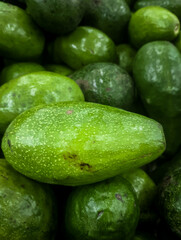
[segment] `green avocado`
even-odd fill
[[[1,21],[0,28],[0,55],[6,58],[9,58],[21,61],[34,59],[38,58],[41,54],[43,50],[44,46],[44,37],[42,33],[38,27],[34,23],[30,17],[24,10],[18,7],[4,2],[0,2],[0,23]]]
[[[181,203],[181,169],[176,169],[172,171],[171,171],[165,175],[165,176],[160,183],[158,189],[158,199],[157,203],[160,214],[163,216],[170,229],[179,237],[180,240],[181,236],[181,228],[180,230],[181,222],[181,217],[180,219],[181,213],[181,207],[180,209]]]
[[[48,71],[58,73],[65,76],[71,75],[70,74],[74,71],[68,67],[64,65],[52,64],[47,64],[43,66],[45,67],[44,68]]]
[[[65,226],[67,231],[68,239],[74,240],[78,240],[82,239],[87,240],[118,240],[122,239],[127,240],[131,240],[133,236],[138,222],[139,216],[139,207],[135,193],[130,184],[124,179],[120,177],[114,177],[116,178],[109,179],[99,183],[79,187],[72,191],[68,199],[66,207],[65,216]]]
[[[153,201],[153,200],[156,195],[156,186],[152,179],[150,178],[146,172],[141,169],[133,169],[132,171],[122,174],[122,178],[123,176],[132,186],[136,193],[136,197],[137,196],[141,212],[142,211],[144,211],[148,209]]]
[[[118,62],[119,66],[126,70],[127,72],[131,74],[132,72],[132,67],[134,58],[136,54],[136,50],[133,48],[128,44],[121,44],[116,47],[116,51],[118,59]]]
[[[164,40],[171,41],[175,39],[178,35],[180,30],[180,24],[179,20],[176,15],[175,15],[168,10],[164,8],[157,6],[149,6],[140,9],[134,13],[133,14],[129,23],[128,31],[129,33],[130,41],[133,46],[137,48],[139,48],[146,43],[158,40]]]
[[[68,35],[56,38],[53,44],[52,49],[54,61],[60,64],[62,61],[67,64],[70,68],[75,69],[79,69],[84,66],[90,63],[99,62],[114,62],[116,58],[116,50],[114,42],[109,38],[106,34],[99,30],[91,27],[80,26],[74,31]]]
[[[175,40],[174,43],[178,50],[181,52],[181,31],[180,31],[178,36]]]
[[[56,104],[44,105],[37,106],[26,111],[17,117],[8,127],[2,141],[2,149],[7,160],[16,170],[29,177],[42,182],[73,186],[87,184],[97,182],[114,176],[152,161],[162,154],[165,149],[165,143],[164,134],[161,125],[155,121],[144,116],[140,115],[120,109],[100,104],[85,102],[64,102]]]
[[[39,26],[45,30],[49,32],[54,33],[58,35],[64,35],[72,31],[78,26],[82,19],[84,15],[86,4],[85,0],[53,0],[55,1],[49,0],[26,0],[27,7],[27,11],[32,17]]]
[[[174,13],[181,21],[181,1],[179,0],[148,0],[150,1],[146,0],[137,0],[134,5],[134,10],[137,10],[144,7],[149,6],[158,6],[163,7]]]
[[[91,26],[101,30],[117,43],[119,43],[123,41],[125,37],[127,29],[127,25],[129,21],[131,16],[131,12],[128,5],[125,1],[126,0],[116,0],[112,1],[108,0],[97,0],[99,1],[91,0],[87,0],[87,8],[86,13],[84,17],[84,24],[87,26]]]
[[[11,121],[18,115],[24,111],[32,107],[37,105],[44,104],[55,103],[63,101],[84,101],[84,97],[82,92],[78,85],[73,80],[69,78],[56,73],[50,72],[42,71],[40,72],[30,73],[11,80],[0,87],[0,133],[3,133]]]
[[[173,44],[169,42],[165,41],[157,41],[145,44],[137,53],[133,65],[133,74],[136,85],[137,88],[144,104],[144,106],[149,116],[162,124],[165,133],[167,144],[167,153],[174,154],[177,150],[181,144],[181,83],[180,79],[181,73],[181,54]]]
[[[0,84],[3,84],[11,80],[21,76],[32,72],[36,72],[45,70],[44,67],[37,63],[31,62],[22,62],[20,63],[15,63],[5,67],[6,68],[3,68],[1,73],[0,76]]]
[[[48,185],[40,184],[25,177],[14,170],[4,159],[0,159],[0,224],[0,240],[30,240],[34,239],[39,240],[54,240],[57,219],[56,208],[56,202],[53,194],[51,190]]]
[[[84,94],[86,101],[90,102],[94,102],[121,108],[129,110],[135,99],[135,91],[133,81],[132,79],[126,71],[117,65],[113,63],[94,63],[86,66],[76,71],[69,76],[78,84],[82,90]]]

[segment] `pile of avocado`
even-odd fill
[[[1,141],[0,158],[0,240],[173,240],[181,239],[181,78],[181,0],[4,0],[0,0],[0,137]]]

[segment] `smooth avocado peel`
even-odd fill
[[[162,126],[157,122],[144,116],[109,106],[94,103],[84,102],[65,102],[63,103],[44,105],[40,105],[30,109],[19,115],[9,126],[6,131],[2,141],[2,149],[7,160],[16,170],[29,177],[38,181],[48,183],[74,186],[87,184],[97,182],[115,176],[132,168],[137,168],[158,158],[165,151],[165,139]]]

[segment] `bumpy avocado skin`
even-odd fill
[[[74,190],[70,195],[68,199],[66,208],[65,217],[65,224],[67,232],[69,239],[76,240],[82,239],[87,240],[119,240],[121,239],[128,240],[132,239],[138,222],[139,216],[139,207],[136,196],[130,184],[125,179],[118,177],[114,177],[116,178],[106,180],[102,182],[90,185],[80,187]]]
[[[85,10],[86,5],[85,0],[51,0],[26,0],[28,13],[30,14],[37,24],[47,31],[53,33],[60,35],[64,35],[74,30],[79,24],[83,17]]]
[[[133,13],[129,23],[128,29],[130,41],[132,45],[136,48],[139,48],[145,44],[149,42],[160,40],[171,41],[175,39],[178,35],[180,30],[180,24],[179,20],[175,14],[164,8],[157,6],[149,6],[140,9],[134,13]]]
[[[140,94],[145,108],[149,116],[162,124],[165,133],[167,144],[167,153],[172,154],[176,152],[179,147],[181,143],[181,133],[180,129],[181,115],[181,83],[180,79],[181,71],[181,57],[180,53],[177,49],[172,43],[165,41],[157,41],[146,44],[138,51],[133,64],[133,74],[136,86]]]
[[[51,72],[41,71],[27,74],[18,78],[12,80],[5,84],[0,87],[0,132],[3,133],[11,121],[18,115],[28,109],[35,106],[42,104],[46,104],[59,102],[64,101],[84,101],[84,97],[82,92],[78,85],[71,79],[67,77]]]
[[[34,239],[39,240],[54,240],[57,217],[55,213],[56,207],[56,202],[52,193],[48,185],[40,184],[25,177],[14,170],[4,159],[0,159],[0,207],[1,211],[0,218],[0,240],[30,240]]]
[[[119,43],[123,41],[126,34],[127,26],[131,16],[131,12],[128,5],[125,0],[116,0],[112,1],[108,0],[97,0],[99,1],[91,0],[87,0],[87,8],[86,13],[84,17],[84,24],[87,26],[92,26],[106,33],[110,38],[114,40],[114,42]]]
[[[1,21],[0,30],[0,54],[1,56],[17,60],[30,60],[38,58],[41,54],[43,50],[44,46],[44,37],[42,33],[38,27],[34,23],[24,10],[16,6],[2,2],[0,2],[0,23]]]
[[[90,102],[94,102],[121,108],[129,110],[132,105],[135,99],[135,90],[133,81],[129,74],[125,70],[121,68],[117,65],[113,63],[94,63],[86,66],[76,71],[69,76],[78,84],[82,90],[84,94],[86,101]]]
[[[5,67],[2,71],[0,75],[0,84],[3,84],[11,80],[26,74],[33,72],[41,71],[45,70],[44,67],[37,63],[31,62],[21,62],[19,63],[15,63]]]
[[[100,181],[119,174],[129,169],[141,166],[155,159],[165,151],[165,143],[164,134],[161,125],[153,120],[143,116],[108,106],[94,103],[84,102],[65,102],[63,103],[37,106],[19,115],[9,126],[4,136],[2,143],[2,148],[6,158],[12,166],[20,172],[31,178],[44,182],[66,185],[81,185]]]
[[[181,217],[180,219],[181,213],[181,207],[180,209],[181,201],[181,171],[180,169],[176,169],[171,172],[170,170],[164,177],[159,185],[158,196],[158,208],[160,212],[160,213],[164,218],[171,230],[180,238],[181,238],[181,227],[180,229],[181,223]]]
[[[116,59],[116,50],[114,42],[103,32],[95,28],[90,27],[80,26],[74,31],[67,35],[61,37],[57,37],[54,42],[52,49],[54,61],[57,63],[62,63],[62,61],[67,64],[71,68],[76,70],[90,63],[99,62],[114,62]]]

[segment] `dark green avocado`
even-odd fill
[[[177,150],[181,144],[181,83],[180,79],[181,73],[181,55],[177,48],[171,43],[166,41],[155,41],[144,45],[137,53],[133,65],[133,74],[136,85],[138,91],[141,96],[144,106],[149,116],[154,119],[161,123],[164,129],[167,145],[167,153],[174,154]]]
[[[0,159],[0,224],[0,239],[3,240],[54,240],[57,219],[56,212],[56,202],[53,194],[51,190],[48,185],[40,184],[36,182],[25,177],[14,170],[4,159]]]
[[[38,27],[32,20],[30,16],[22,9],[18,7],[4,2],[0,2],[0,41],[0,55],[6,58],[14,59],[20,61],[28,60],[32,60],[38,58],[42,53],[44,46],[44,36],[41,31]]]
[[[181,1],[179,0],[148,0],[150,1],[146,0],[137,0],[134,5],[134,10],[137,10],[144,7],[149,6],[158,6],[163,7],[174,13],[181,21]]]
[[[83,17],[85,11],[85,7],[86,5],[85,0],[53,0],[55,1],[49,0],[26,0],[27,6],[27,11],[32,17],[39,26],[45,30],[49,32],[54,33],[58,35],[63,35],[72,31],[78,26]]]
[[[97,0],[99,1],[91,0],[87,0],[87,8],[86,13],[84,17],[84,24],[88,26],[92,26],[104,32],[117,43],[118,43],[122,42],[125,38],[127,25],[131,16],[131,12],[125,0],[116,0],[112,1],[108,0]]]
[[[65,218],[65,223],[67,234],[71,240],[78,240],[82,239],[87,240],[118,240],[122,239],[127,240],[131,240],[133,236],[138,222],[139,216],[139,207],[135,193],[130,184],[124,179],[120,177],[116,177],[99,183],[80,187],[72,191],[68,199],[66,207]]]
[[[78,84],[82,90],[84,94],[86,101],[99,103],[125,109],[129,109],[133,103],[135,99],[135,93],[133,81],[129,74],[123,69],[117,65],[113,63],[94,63],[86,66],[76,71],[69,76]]]
[[[162,217],[163,217],[170,228],[180,239],[181,237],[181,207],[180,209],[181,203],[181,171],[180,169],[176,169],[168,172],[162,180],[159,185],[158,190],[158,203],[157,201],[159,211]]]

